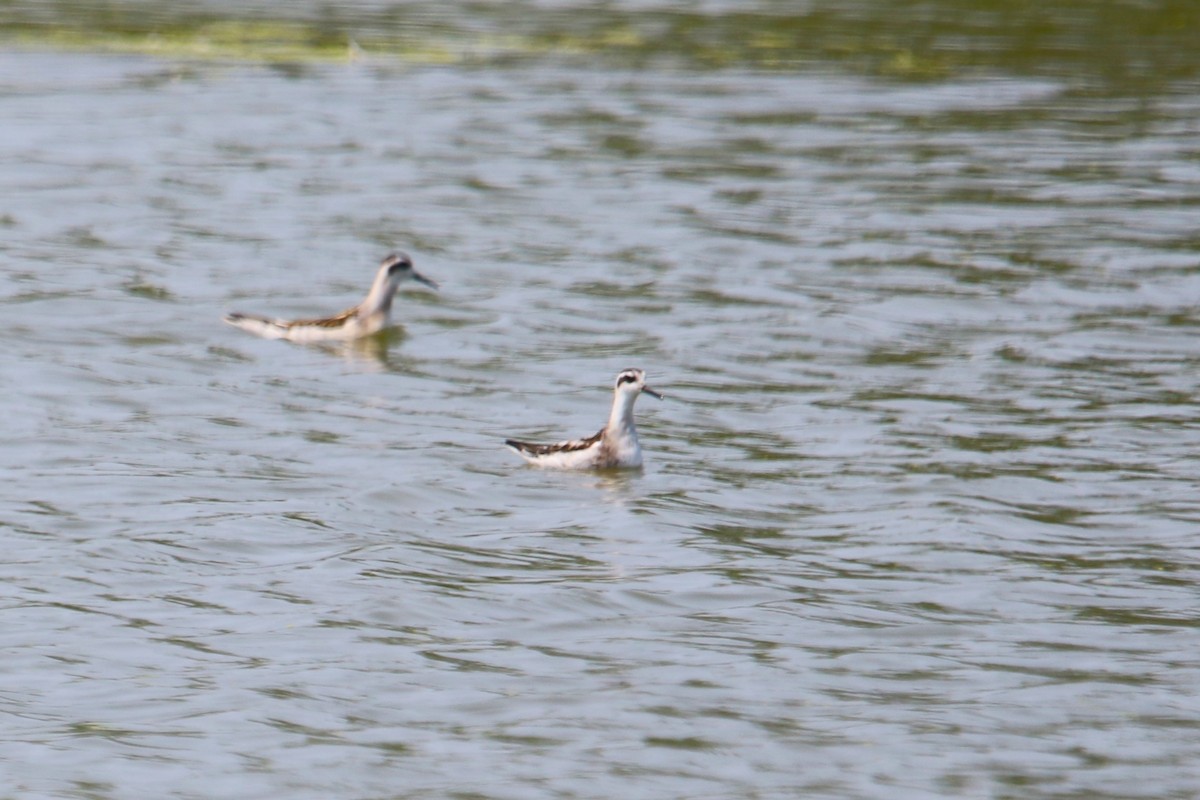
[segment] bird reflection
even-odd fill
[[[391,371],[395,368],[394,359],[390,348],[401,343],[407,338],[403,328],[396,325],[370,336],[350,341],[322,343],[314,346],[319,350],[341,358],[366,371],[377,372]]]

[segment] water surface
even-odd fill
[[[1092,73],[1104,54],[1070,39],[1021,50],[1021,25],[999,26],[995,46],[968,60],[941,46],[835,56],[837,25],[804,58],[782,63],[744,54],[723,65],[691,50],[645,60],[618,45],[571,49],[563,31],[601,12],[553,5],[543,27],[452,10],[440,29],[456,58],[266,59],[29,44],[0,53],[1,299],[10,332],[2,376],[3,492],[3,795],[15,797],[1021,797],[1192,797],[1200,790],[1197,628],[1197,330],[1200,95],[1187,59],[1151,80],[1165,34],[1092,21],[1122,44],[1119,71]],[[219,322],[228,309],[301,316],[334,312],[360,299],[381,256],[405,248],[442,291],[405,287],[396,304],[404,329],[358,346],[301,347],[254,339]],[[669,400],[637,405],[647,468],[632,474],[572,475],[529,470],[498,444],[506,435],[550,440],[593,433],[606,416],[613,376],[638,365]],[[610,24],[647,32],[689,17],[630,2]],[[381,41],[399,31],[365,5],[330,29]],[[716,3],[699,11],[709,38],[746,29]],[[962,24],[934,38],[980,36],[987,4],[966,4]],[[527,37],[481,60],[462,56],[496,32]],[[892,38],[916,40],[917,17],[896,23]],[[1050,31],[1072,13],[1050,5]],[[278,24],[318,25],[302,12]]]

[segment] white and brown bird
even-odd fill
[[[607,424],[596,434],[585,439],[570,440],[552,444],[536,444],[509,439],[504,443],[531,464],[544,468],[565,469],[635,468],[642,466],[642,454],[633,417],[634,404],[638,396],[644,392],[661,400],[663,396],[646,385],[644,371],[640,369],[625,369],[617,375],[614,388],[614,401]]]
[[[362,302],[332,317],[317,319],[285,320],[235,312],[224,316],[224,321],[243,330],[267,338],[303,342],[351,340],[372,335],[389,327],[392,304],[400,284],[407,280],[414,280],[435,289],[438,284],[415,271],[410,257],[404,252],[391,253],[383,259],[370,290]]]

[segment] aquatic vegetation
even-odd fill
[[[488,65],[543,58],[580,59],[634,68],[653,65],[704,70],[735,68],[790,71],[832,68],[898,80],[938,80],[985,72],[1074,76],[1109,89],[1138,91],[1152,85],[1200,76],[1200,49],[1193,47],[1194,31],[1200,29],[1200,3],[1170,0],[1148,7],[1060,0],[1044,3],[1002,3],[995,0],[931,0],[898,4],[874,0],[789,8],[768,5],[751,11],[739,4],[707,11],[605,6],[532,13],[521,4],[468,5],[428,3],[378,9],[279,7],[272,12],[195,12],[177,6],[157,7],[121,0],[109,3],[61,2],[48,9],[11,8],[0,19],[0,41],[28,46],[146,54],[175,58],[293,63],[373,60],[428,64]]]

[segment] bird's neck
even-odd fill
[[[396,291],[396,285],[389,281],[386,275],[381,275],[376,280],[360,307],[360,313],[363,317],[379,313],[389,314]]]
[[[615,393],[613,404],[606,430],[611,434],[617,434],[634,430],[633,406],[637,396],[635,392],[623,392],[619,391]]]

